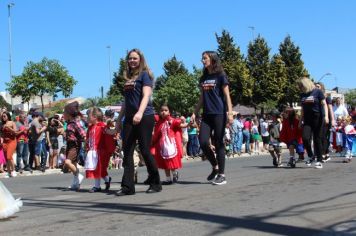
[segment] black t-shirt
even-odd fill
[[[134,116],[137,112],[139,108],[141,101],[143,97],[143,86],[146,86],[153,87],[153,80],[149,77],[148,73],[144,71],[138,77],[135,81],[127,81],[124,86],[125,106],[125,115],[126,117],[130,117]],[[154,114],[154,110],[153,108],[151,99],[150,99],[144,112],[143,116],[150,115]]]
[[[49,126],[48,126],[46,131],[49,132],[49,137],[52,138],[57,138],[58,136],[58,129],[57,127]]]
[[[226,104],[223,89],[224,86],[229,84],[227,77],[223,74],[211,74],[200,80],[200,85],[202,90],[203,96],[203,114],[225,114],[226,112]]]
[[[311,92],[301,94],[301,101],[304,113],[304,114],[323,113],[323,106],[321,105],[321,101],[325,99],[323,92],[319,89],[314,88]]]

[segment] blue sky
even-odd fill
[[[73,96],[93,97],[100,95],[99,88],[103,85],[106,92],[109,85],[109,50],[106,46],[111,45],[111,72],[117,70],[119,59],[124,56],[127,50],[136,47],[143,51],[150,66],[156,76],[163,73],[162,67],[164,62],[175,54],[179,60],[183,61],[189,70],[194,65],[200,66],[201,51],[215,49],[217,45],[214,33],[220,33],[224,29],[229,31],[242,52],[246,55],[247,45],[254,35],[249,27],[253,25],[255,37],[259,34],[266,39],[271,50],[271,55],[278,52],[278,47],[288,33],[296,45],[300,47],[305,65],[314,78],[318,79],[328,72],[332,74],[322,78],[328,88],[336,86],[350,88],[355,88],[356,62],[355,58],[356,52],[355,40],[356,36],[356,1],[348,0],[333,1],[329,0],[295,0],[291,1],[275,0],[266,1],[260,0],[243,1],[239,0],[164,0],[146,1],[92,0],[63,0],[59,1],[41,0],[18,0],[8,1],[0,0],[0,91],[5,91],[5,82],[9,82],[8,43],[8,2],[14,2],[15,6],[11,9],[13,74],[20,75],[27,61],[39,62],[43,57],[59,60],[78,82],[74,90]]]

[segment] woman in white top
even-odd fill
[[[348,112],[346,108],[342,103],[341,105],[341,101],[339,97],[337,98],[336,99],[336,103],[333,108],[334,116],[335,116],[335,120],[337,120],[337,118],[341,116],[344,117],[348,116]]]

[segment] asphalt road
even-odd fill
[[[87,193],[93,182],[85,179],[80,192],[67,191],[66,187],[71,183],[71,175],[66,174],[20,177],[1,180],[15,196],[23,198],[24,206],[13,218],[0,221],[0,235],[108,235],[299,235],[356,235],[356,161],[348,164],[341,163],[342,158],[334,158],[321,169],[308,168],[302,163],[298,163],[296,168],[273,168],[271,158],[267,155],[255,157],[248,157],[228,159],[226,165],[226,173],[228,184],[223,186],[213,186],[205,181],[211,169],[208,162],[195,161],[184,164],[184,168],[180,171],[180,183],[165,187],[160,194],[145,194],[146,186],[138,183],[135,196],[116,197],[114,193],[119,189],[122,171],[114,170],[110,172],[113,178],[112,189],[107,193]],[[148,176],[142,166],[139,170],[139,183]]]

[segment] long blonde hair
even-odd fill
[[[306,77],[304,77],[300,78],[297,82],[297,83],[302,93],[307,93],[312,91],[315,87],[314,83],[310,79]]]
[[[146,62],[145,58],[143,54],[139,49],[135,48],[134,48],[127,53],[126,60],[126,66],[125,70],[124,75],[125,80],[129,80],[139,75],[143,72],[146,71],[151,79],[152,81],[154,78],[154,77]],[[129,58],[129,57],[132,52],[134,52],[138,54],[140,58],[140,62],[139,66],[138,71],[132,71],[128,64]]]

